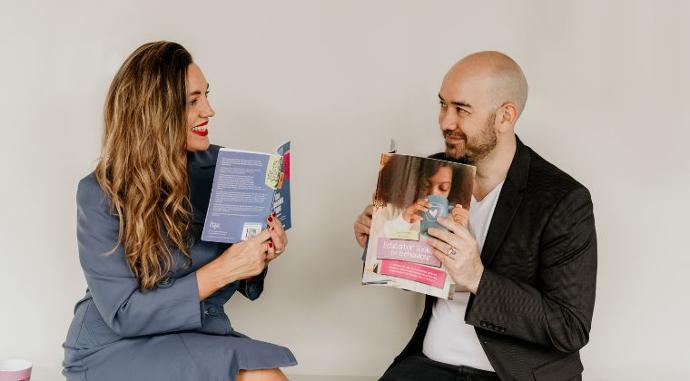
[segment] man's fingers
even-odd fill
[[[435,248],[432,249],[432,254],[441,261],[442,265],[448,268],[449,264],[449,262],[448,264],[449,259],[446,254],[445,254],[441,251]]]
[[[363,233],[368,234],[370,227],[369,225],[366,225],[360,222],[357,222],[355,225],[355,231],[359,233]]]
[[[470,233],[465,227],[460,224],[456,223],[452,218],[442,217],[437,219],[438,223],[443,226],[451,232],[455,234],[464,239],[467,239],[471,237]]]
[[[368,205],[365,209],[363,214],[369,217],[370,219],[373,214],[373,209],[374,209],[373,205]]]
[[[441,229],[430,227],[428,230],[428,235],[432,237],[434,237],[446,243],[450,244],[451,241],[455,238],[453,234],[449,232],[442,229]]]
[[[438,250],[443,253],[447,253],[448,251],[451,247],[451,245],[441,240],[431,237],[429,237],[426,242],[433,248]]]

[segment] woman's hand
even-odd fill
[[[268,230],[271,239],[268,242],[268,248],[266,258],[266,263],[272,261],[284,252],[288,243],[288,239],[286,233],[282,224],[274,212],[267,218]]]
[[[238,280],[248,279],[261,273],[267,265],[267,255],[269,248],[269,239],[271,239],[271,234],[268,229],[255,236],[244,241],[234,244],[224,251],[219,257],[198,269],[196,272],[200,300],[204,300],[216,291],[228,284]]]
[[[244,241],[234,244],[224,251],[217,259],[226,271],[230,279],[229,283],[238,280],[248,279],[261,273],[266,266],[267,253],[269,250],[269,244],[270,234],[268,230],[264,230],[258,235]]]
[[[469,211],[463,208],[461,204],[456,204],[451,213],[453,221],[467,228],[468,226],[469,215]]]
[[[419,199],[413,204],[407,208],[403,212],[402,217],[406,222],[411,223],[415,223],[421,221],[422,217],[422,214],[429,210],[431,204],[425,199]]]

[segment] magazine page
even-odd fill
[[[209,206],[202,234],[202,240],[215,242],[234,243],[247,239],[257,234],[267,227],[266,219],[272,211],[275,192],[283,176],[282,156],[271,154],[234,150],[224,148],[219,151],[217,160]]]
[[[282,157],[282,171],[281,176],[278,182],[273,201],[273,210],[276,214],[277,217],[281,222],[285,230],[291,229],[292,225],[291,213],[290,190],[290,142],[288,141],[277,148],[276,152]]]
[[[454,285],[441,263],[433,254],[431,246],[426,243],[429,227],[444,228],[436,221],[440,217],[452,217],[455,221],[466,225],[468,216],[476,168],[472,166],[440,160],[388,153],[381,155],[379,176],[374,201],[374,208],[363,273],[362,283],[397,287],[445,299],[452,298],[454,291]]]

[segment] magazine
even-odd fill
[[[469,214],[469,209],[476,170],[474,166],[435,159],[389,153],[381,154],[378,181],[373,203],[374,207],[370,232],[365,254],[365,261],[361,284],[390,286],[418,292],[445,299],[452,299],[455,290],[453,282],[438,258],[434,256],[431,246],[426,242],[429,227],[444,229],[436,220],[440,217],[450,217],[457,222],[466,225]]]
[[[290,191],[290,141],[277,148],[276,154],[246,151],[223,148],[219,150],[214,176],[212,190],[207,214],[202,233],[202,240],[214,242],[234,243],[250,238],[267,228],[266,218],[274,211],[286,230],[291,228]]]

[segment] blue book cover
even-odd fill
[[[290,152],[290,143],[288,142],[278,148],[277,154],[271,154],[222,148],[218,155],[209,205],[201,238],[205,241],[233,243],[248,239],[267,228],[266,218],[275,210],[279,219],[287,230],[291,226],[289,174]]]

